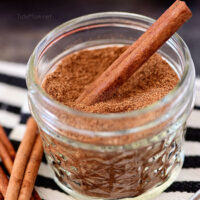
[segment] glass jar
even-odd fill
[[[47,74],[51,72],[56,68],[56,64],[66,55],[87,48],[99,48],[103,46],[128,45],[137,39],[155,20],[140,15],[120,12],[104,12],[80,17],[67,22],[56,28],[43,38],[35,49],[28,62],[27,83],[30,110],[40,129],[47,161],[53,170],[56,183],[66,192],[78,199],[150,199],[156,196],[164,190],[175,180],[181,169],[184,157],[182,148],[186,126],[186,121],[192,109],[194,102],[194,88],[195,74],[194,65],[188,48],[182,39],[176,34],[167,41],[157,52],[171,65],[181,80],[172,91],[159,101],[142,109],[125,113],[101,114],[84,113],[61,104],[50,97],[41,86]]]

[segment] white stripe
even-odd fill
[[[26,96],[26,98],[22,107],[21,112],[24,113],[30,113],[29,107],[28,104],[28,96]]]
[[[200,106],[200,79],[196,79],[196,99],[195,104],[199,106]]]
[[[8,62],[4,61],[0,61],[0,73],[1,73],[14,76],[17,77],[25,78],[26,69],[26,65],[17,63]]]
[[[47,178],[53,178],[53,174],[52,170],[51,170],[49,165],[42,162],[41,161],[40,167],[38,173],[38,174]]]
[[[180,192],[171,192],[165,193],[165,192],[163,193],[158,197],[155,199],[153,200],[189,200],[189,199],[193,194],[194,193]]]
[[[63,193],[59,191],[50,189],[51,188],[37,187],[37,186],[35,187],[41,198],[47,200],[75,200],[75,199],[71,197],[63,192]]]
[[[24,135],[26,129],[26,125],[18,124],[11,132],[9,136],[10,139],[18,141],[21,141]]]
[[[193,110],[190,116],[189,117],[188,122],[187,120],[187,125],[190,127],[196,128],[200,128],[200,111],[196,110]]]
[[[187,169],[182,169],[176,181],[181,181],[179,182],[184,181],[200,181],[200,168],[191,168]]]
[[[200,156],[200,142],[196,142],[186,141],[184,145],[184,149],[183,147],[185,154],[185,155],[196,156],[196,155]]]
[[[2,83],[0,83],[0,101],[6,103],[17,106],[21,107],[24,102],[24,100],[27,94],[26,89],[23,89],[18,87],[12,86]]]
[[[0,110],[0,123],[1,125],[6,127],[11,128],[15,127],[19,122],[20,118],[20,115],[19,115],[5,111],[6,110]]]

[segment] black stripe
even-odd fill
[[[21,109],[20,107],[7,104],[7,103],[0,102],[0,108],[1,110],[5,110],[9,112],[16,113],[14,114],[19,114]]]
[[[18,141],[17,141],[10,139],[11,142],[16,152],[17,152],[20,142]]]
[[[200,129],[191,128],[187,128],[187,130],[185,138],[187,141],[196,141],[200,142]]]
[[[200,168],[200,156],[185,156],[185,160],[183,166],[183,168]]]
[[[181,182],[175,182],[164,192],[177,192],[175,191],[183,192],[194,193],[200,189],[200,182],[190,181],[185,181]]]
[[[46,159],[45,154],[43,154],[42,161],[43,163],[47,164],[47,160]]]
[[[18,77],[13,76],[4,74],[0,74],[0,82],[1,82],[11,85],[16,86],[22,88],[26,88],[26,84],[25,79]]]
[[[55,190],[57,190],[64,193],[64,191],[55,183],[53,179],[44,177],[39,175],[38,174],[35,185],[38,186],[48,188]]]
[[[194,106],[194,109],[199,110],[200,110],[200,106]]]
[[[22,113],[21,116],[20,123],[22,124],[26,124],[26,122],[31,115],[27,113]]]

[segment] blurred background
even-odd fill
[[[137,13],[157,19],[174,1],[172,0],[67,0],[63,1],[59,0],[24,0],[20,1],[2,0],[0,2],[0,60],[10,61],[15,62],[26,63],[32,51],[41,38],[53,28],[70,19],[83,15],[91,13],[107,11],[124,11]],[[200,75],[200,0],[188,0],[187,3],[193,13],[193,18],[180,29],[179,32],[189,47],[196,67],[197,74]]]

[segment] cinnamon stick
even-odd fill
[[[42,141],[39,135],[38,135],[31,154],[27,167],[25,173],[19,196],[18,199],[19,200],[28,200],[31,198],[32,190],[33,192],[34,185],[37,175],[41,160],[42,160],[43,150]]]
[[[37,134],[37,125],[33,118],[29,118],[27,125],[26,131],[23,139],[21,143],[17,152],[13,167],[8,186],[5,198],[5,200],[17,200],[20,190],[24,175],[24,174],[28,160],[30,156]]]
[[[192,14],[190,10],[185,3],[185,2],[177,0],[171,7],[167,9],[153,25],[134,43],[108,68],[93,82],[85,88],[83,92],[76,101],[76,103],[81,103],[87,105],[91,105],[102,100],[109,98],[122,84],[127,81],[134,72],[139,69],[142,64],[148,60],[183,24],[190,18],[191,18]]]
[[[5,198],[8,183],[8,178],[1,167],[0,165],[0,192]]]
[[[10,170],[8,170],[9,174],[11,174],[11,172],[13,165],[13,160],[11,163],[12,158],[15,158],[16,153],[13,146],[9,140],[2,127],[0,128],[3,130],[0,130],[3,135],[4,136],[2,138],[0,134],[1,141],[3,140],[7,142],[4,142],[3,149],[3,153],[0,149],[0,158],[1,156],[1,151],[2,153],[6,158],[5,160],[9,160],[9,162],[5,162],[5,161],[3,162],[5,166],[5,167]],[[41,199],[36,190],[34,188],[33,191],[31,199],[34,200],[41,200]],[[0,188],[3,187],[5,191],[5,187],[7,190],[8,181],[6,185],[4,184],[0,181]],[[3,171],[3,170],[1,167],[0,174],[5,174]],[[6,196],[5,195],[4,192],[2,195]],[[8,151],[7,152],[7,153],[4,152]],[[10,154],[10,159],[9,157]],[[0,191],[1,193],[1,188]],[[0,176],[1,179],[1,175]],[[10,145],[7,145],[8,144]],[[10,153],[11,152],[13,153]],[[3,178],[3,175],[2,176]],[[5,184],[5,181],[4,182]],[[1,200],[1,197],[0,199]]]
[[[1,158],[3,163],[5,166],[5,167],[9,174],[11,174],[12,169],[13,161],[10,156],[6,148],[2,143],[0,140],[0,158]]]
[[[0,200],[4,200],[4,198],[2,194],[0,192]]]
[[[33,191],[32,195],[31,200],[41,200],[40,196],[39,195],[35,189],[33,189]]]
[[[14,160],[16,154],[14,148],[8,138],[4,130],[0,124],[0,140],[2,143],[6,148],[12,160]]]

